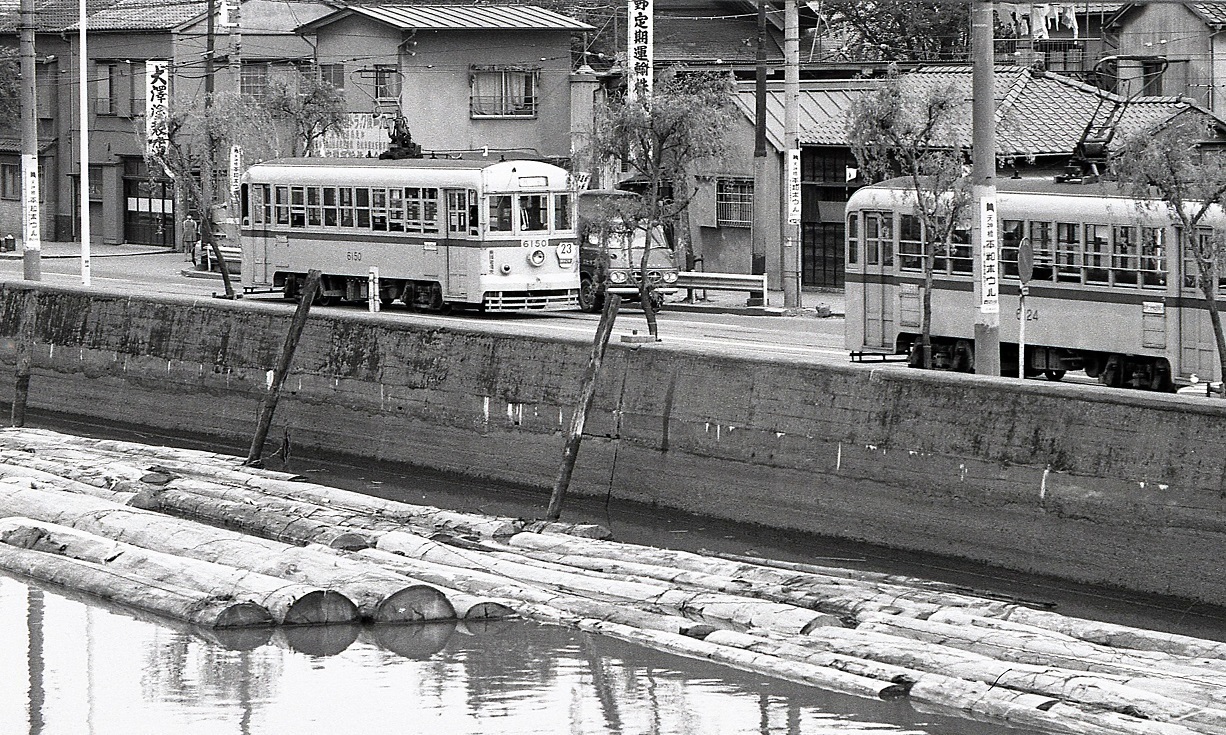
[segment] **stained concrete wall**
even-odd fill
[[[572,492],[629,499],[735,520],[971,559],[1018,570],[1226,604],[1223,426],[1226,408],[1204,399],[867,366],[740,358],[673,348],[667,342],[638,348],[611,344],[572,485]],[[315,447],[538,486],[550,487],[590,346],[577,340],[497,334],[505,323],[458,320],[444,330],[350,310],[312,312],[276,415],[276,426],[290,425],[296,452]],[[292,313],[273,304],[166,298],[122,298],[82,289],[7,284],[0,292],[0,358],[11,368],[23,314],[34,313],[35,367],[30,394],[33,407],[247,440]]]

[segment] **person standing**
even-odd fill
[[[182,224],[182,246],[185,254],[189,260],[194,260],[195,249],[199,236],[198,225],[190,213],[184,217]]]

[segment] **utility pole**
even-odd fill
[[[781,270],[785,308],[797,308],[801,306],[801,201],[799,123],[799,20],[796,0],[785,0],[785,34],[784,38],[785,68],[785,138],[787,151],[786,164],[787,215],[783,224]]]
[[[756,56],[754,182],[752,201],[752,238],[751,273],[756,275],[765,273],[766,230],[765,223],[774,208],[765,206],[767,162],[766,118],[767,82],[766,47],[766,0],[758,0],[757,17],[757,41]],[[761,303],[754,304],[752,296],[747,303],[751,305],[765,305],[766,294],[762,293]]]
[[[35,54],[35,0],[21,0],[20,11],[20,34],[19,45],[21,80],[22,180],[22,209],[23,275],[26,280],[41,281],[41,236],[39,192],[36,77]]]
[[[973,88],[972,118],[973,126],[972,160],[973,166],[973,195],[975,214],[973,238],[974,290],[976,309],[974,328],[975,346],[975,373],[983,375],[1000,376],[999,295],[999,250],[996,211],[995,167],[996,163],[993,25],[994,13],[992,0],[971,0],[971,33]]]
[[[89,117],[88,59],[87,46],[87,9],[86,0],[79,0],[79,28],[78,32],[79,48],[78,80],[80,173],[79,194],[81,256],[81,276],[83,285],[89,286],[91,282],[90,265],[90,249],[91,241],[89,179],[90,160],[88,123]]]

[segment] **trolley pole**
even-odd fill
[[[41,220],[39,196],[35,46],[35,0],[21,0],[20,11],[20,34],[19,45],[21,84],[21,120],[22,142],[21,168],[22,182],[22,232],[23,274],[26,280],[41,281]]]
[[[977,306],[974,326],[975,348],[975,373],[983,375],[1000,376],[999,299],[999,250],[996,209],[995,158],[996,146],[994,124],[994,91],[993,0],[971,0],[971,30],[973,86],[973,143],[972,147],[973,179],[972,189],[975,209],[973,248],[975,302]]]

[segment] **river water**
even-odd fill
[[[482,625],[362,626],[232,632],[202,631],[0,573],[0,732],[57,735],[196,735],[348,732],[639,735],[808,735],[816,733],[905,733],[919,735],[990,735],[1019,731],[942,712],[923,712],[907,701],[880,701],[840,695],[649,650],[565,628],[518,620]],[[706,549],[923,576],[1053,605],[1064,613],[1226,640],[1226,620],[1217,610],[1088,589],[956,563],[666,513],[640,506],[606,507],[600,500],[572,499],[564,507],[563,520],[605,523],[620,540],[690,549]],[[409,502],[521,517],[542,516],[546,500],[540,493],[400,467],[325,457],[291,457],[288,468],[322,482]],[[217,449],[196,439],[98,427],[56,416],[29,424],[77,434]]]

